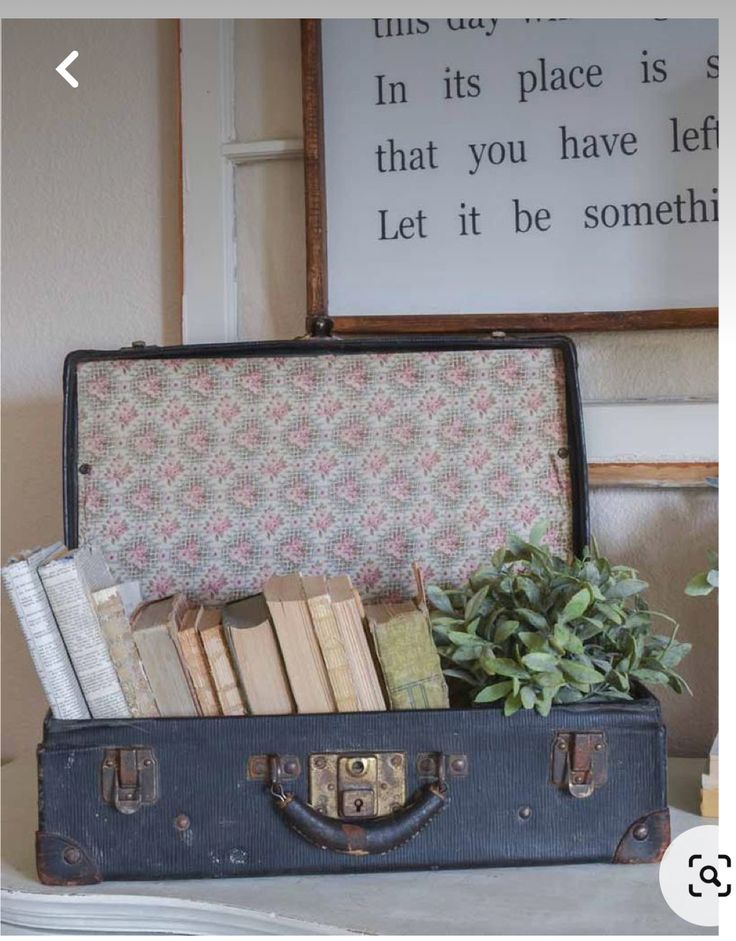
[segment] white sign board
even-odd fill
[[[321,24],[329,314],[336,315],[605,311],[707,307],[717,305],[718,30],[716,20],[485,20],[326,20]]]

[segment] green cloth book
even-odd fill
[[[430,626],[424,614],[413,603],[365,605],[365,612],[377,655],[382,671],[391,709],[396,710],[435,708],[449,708],[449,702],[447,686],[443,675],[439,656],[432,638]]]

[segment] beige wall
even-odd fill
[[[173,21],[7,21],[3,25],[2,544],[2,558],[32,544],[48,543],[61,537],[61,378],[64,355],[71,349],[123,346],[138,338],[154,343],[180,342],[180,253],[176,31]],[[2,671],[2,756],[13,756],[36,743],[45,709],[45,702],[20,633],[3,592]],[[73,90],[54,73],[55,65],[73,48],[81,53],[71,69],[81,84]]]
[[[60,442],[61,370],[64,353],[78,347],[115,347],[140,338],[154,343],[179,341],[179,256],[176,40],[173,24],[149,22],[5,22],[3,26],[3,501],[3,558],[27,545],[52,541],[61,534]],[[652,585],[652,604],[682,620],[682,635],[697,647],[683,670],[695,693],[694,700],[664,696],[674,754],[704,754],[716,725],[716,600],[686,599],[681,590],[690,573],[704,567],[705,548],[716,544],[716,496],[712,491],[594,491],[591,501],[592,525],[603,551],[638,566]],[[251,338],[292,336],[303,331],[304,318],[303,187],[299,160],[237,169],[239,296],[242,336]],[[607,400],[646,396],[716,396],[716,331],[660,331],[648,333],[578,335],[583,398]],[[246,21],[236,24],[237,126],[240,138],[301,137],[298,25],[288,21]],[[2,674],[3,754],[10,757],[34,745],[45,709],[43,699],[17,626],[3,600]],[[73,69],[81,84],[74,92],[52,73],[54,66],[71,47],[81,50]]]

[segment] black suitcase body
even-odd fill
[[[586,468],[573,344],[562,337],[315,339],[277,343],[76,352],[65,367],[65,535],[69,545],[92,541],[104,549],[118,578],[141,577],[148,596],[182,589],[203,600],[224,600],[257,591],[271,570],[348,571],[365,598],[409,596],[411,561],[424,563],[432,579],[449,583],[481,562],[509,529],[523,534],[541,513],[551,520],[551,537],[560,551],[579,551],[588,539]],[[44,884],[67,885],[109,880],[351,872],[548,863],[657,861],[669,843],[665,733],[657,700],[642,688],[635,702],[555,705],[547,718],[524,710],[506,719],[498,707],[348,714],[128,720],[46,721],[39,751],[38,874]]]

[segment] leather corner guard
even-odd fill
[[[618,845],[612,861],[614,863],[627,864],[660,862],[671,840],[670,817],[669,808],[661,810],[655,811],[638,819],[629,827]]]
[[[74,840],[58,834],[36,831],[36,861],[38,878],[42,884],[53,886],[68,886],[92,884],[102,882],[102,876],[96,865],[87,854]]]

